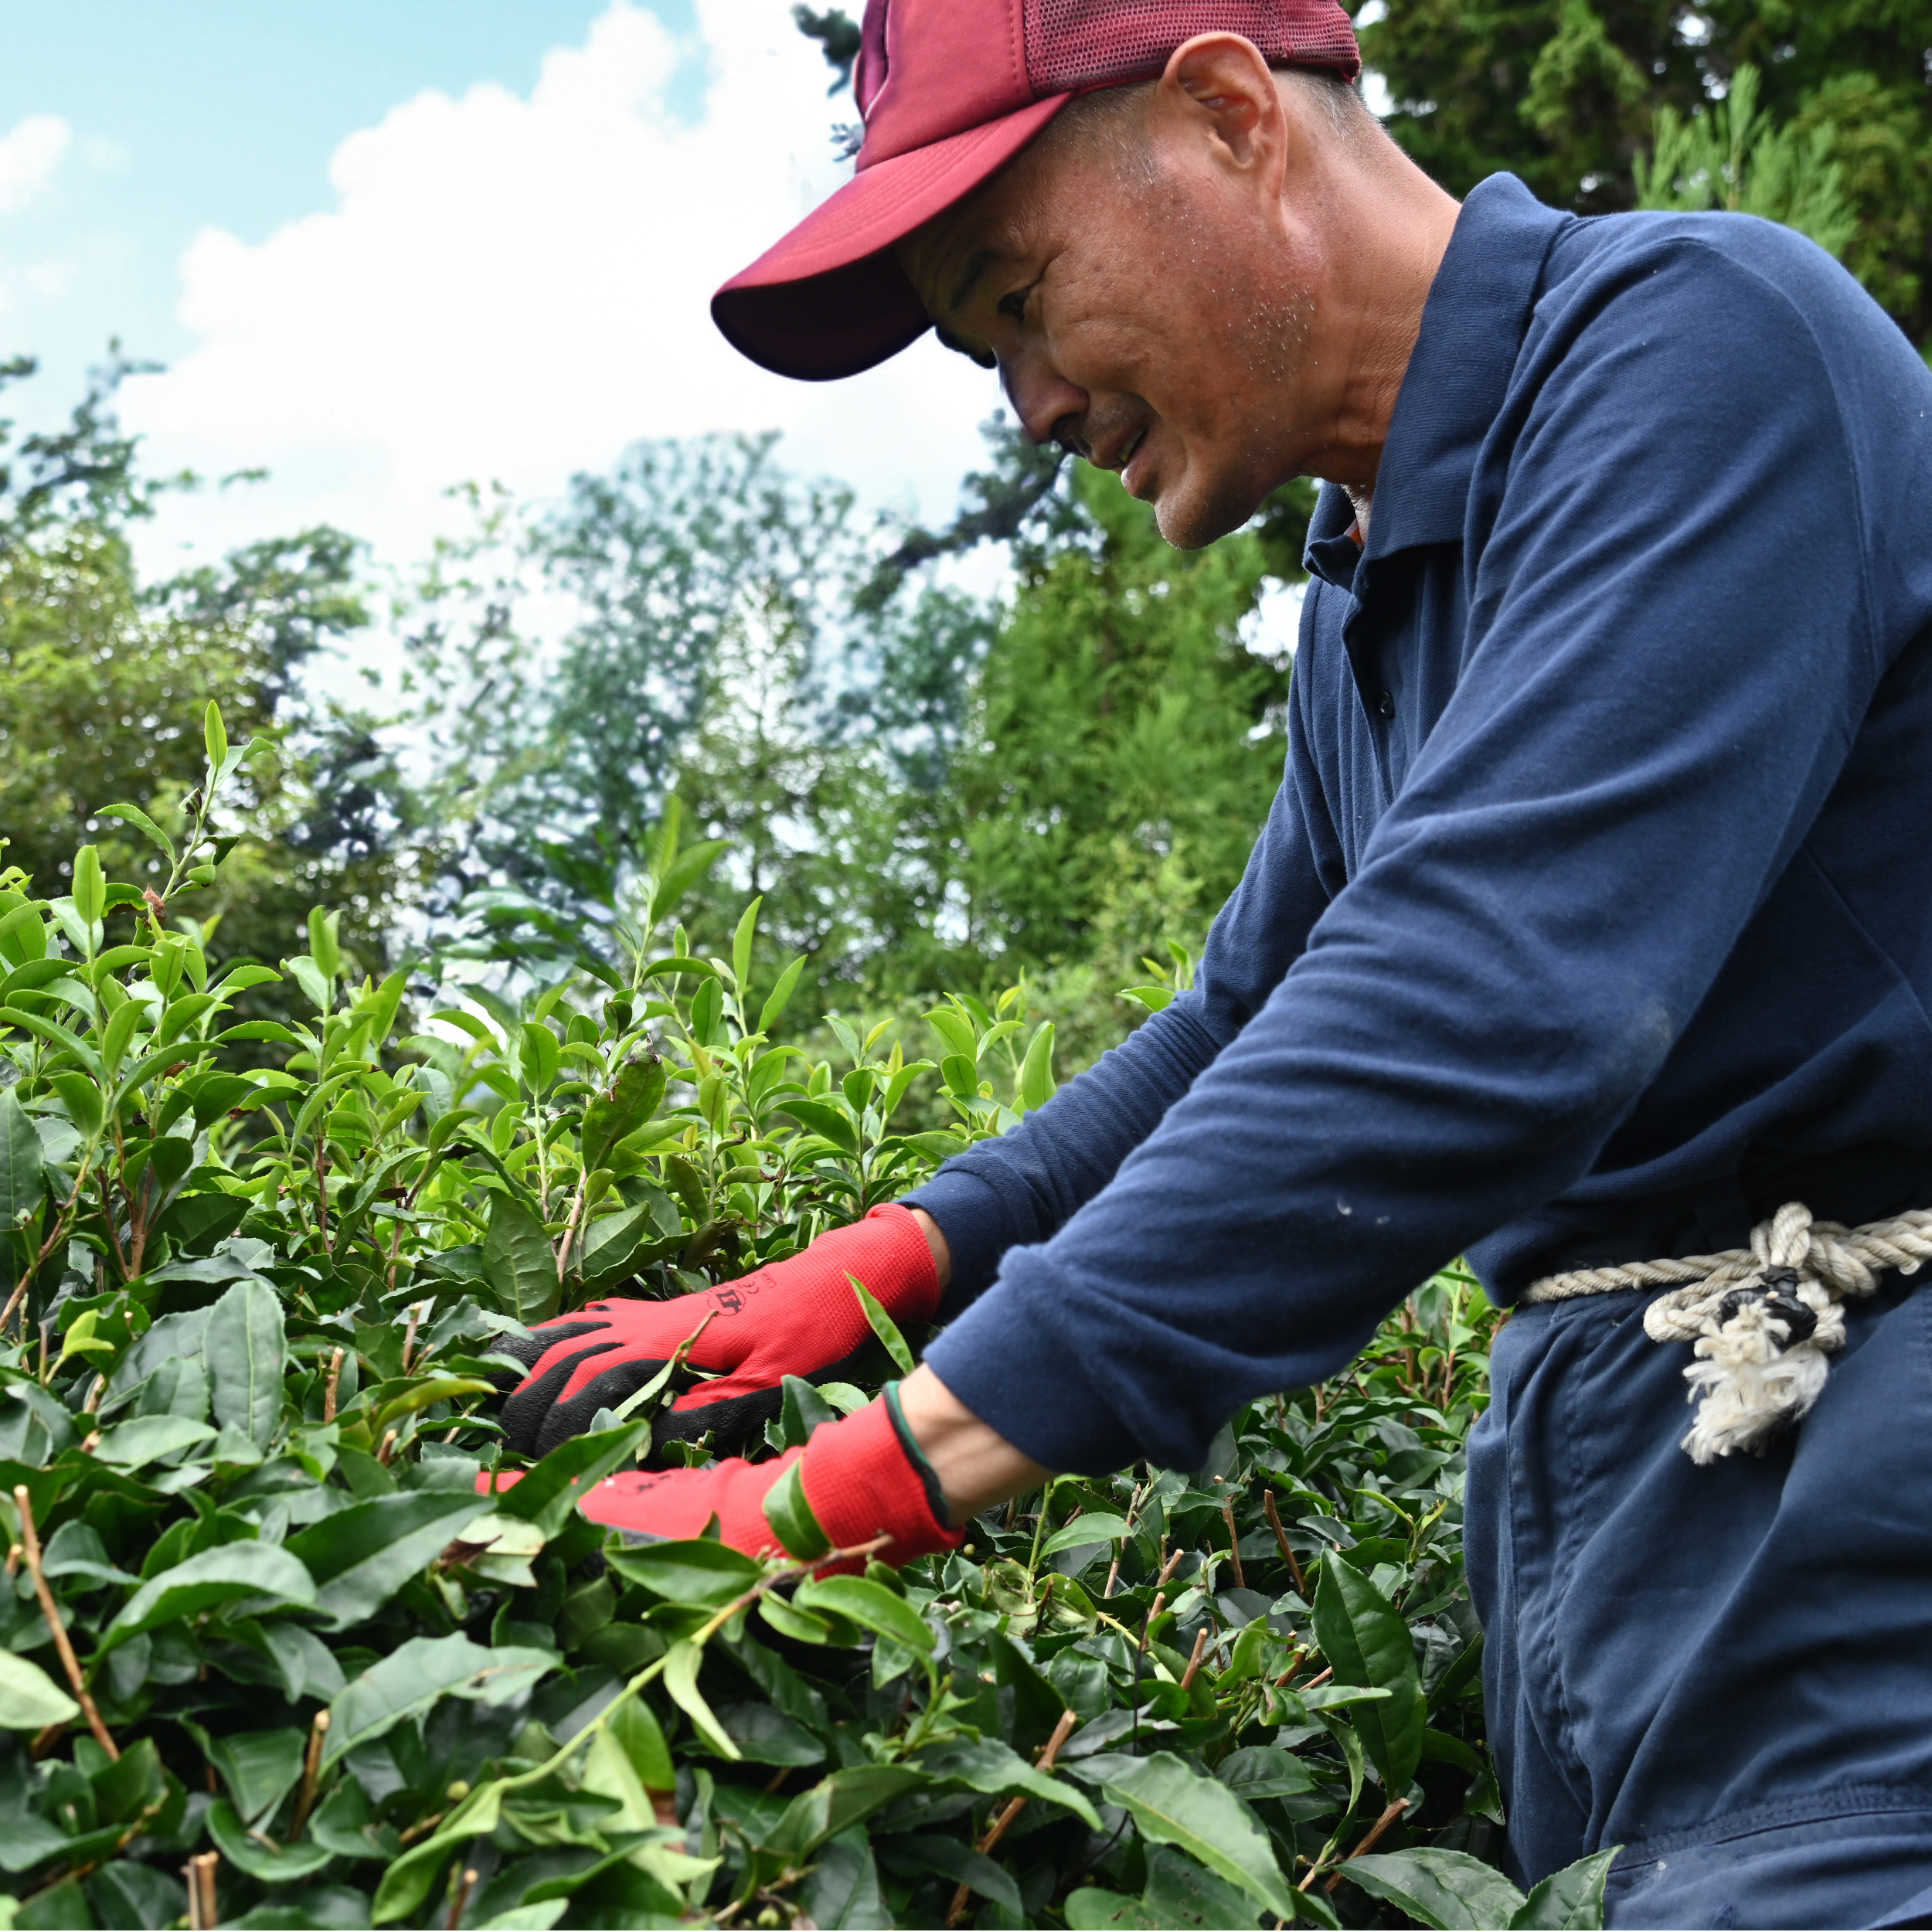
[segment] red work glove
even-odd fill
[[[850,1417],[819,1426],[804,1447],[756,1465],[734,1458],[706,1468],[625,1472],[599,1481],[578,1503],[583,1515],[640,1542],[696,1539],[717,1518],[722,1542],[752,1556],[813,1553],[787,1551],[763,1510],[766,1498],[778,1481],[797,1463],[807,1503],[834,1549],[863,1545],[883,1534],[893,1539],[875,1554],[896,1566],[923,1556],[959,1547],[965,1532],[951,1528],[937,1477],[914,1442],[900,1409],[896,1383],[879,1400]],[[824,1574],[862,1570],[866,1557],[825,1566]],[[491,1478],[485,1475],[477,1485],[486,1494]]]
[[[653,1378],[709,1314],[712,1317],[687,1359],[691,1367],[723,1374],[685,1391],[655,1421],[655,1439],[695,1439],[709,1431],[726,1447],[746,1443],[778,1413],[786,1374],[815,1381],[837,1379],[875,1338],[850,1282],[855,1277],[899,1322],[930,1321],[940,1294],[930,1248],[910,1210],[893,1203],[876,1208],[860,1223],[825,1233],[801,1253],[707,1293],[663,1301],[611,1299],[536,1326],[528,1338],[503,1338],[497,1349],[525,1361],[529,1372],[505,1402],[502,1416],[507,1442],[519,1454],[536,1458],[588,1427],[600,1408],[615,1408]]]

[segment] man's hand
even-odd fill
[[[794,1468],[812,1518],[832,1549],[850,1549],[886,1539],[872,1554],[894,1565],[960,1545],[964,1533],[949,1526],[937,1479],[917,1447],[898,1406],[896,1384],[864,1410],[815,1429],[808,1444],[756,1465],[735,1458],[702,1469],[624,1472],[598,1482],[579,1502],[585,1516],[639,1540],[696,1538],[705,1534],[715,1517],[722,1542],[752,1556],[817,1556],[825,1546],[798,1535],[798,1518],[772,1494]],[[825,1566],[825,1573],[863,1569],[863,1556]],[[477,1485],[487,1494],[491,1479],[483,1475]]]
[[[755,1439],[764,1421],[777,1414],[784,1376],[831,1379],[874,1339],[851,1282],[860,1281],[900,1323],[928,1321],[938,1306],[944,1242],[929,1217],[895,1204],[876,1208],[860,1223],[826,1233],[802,1253],[706,1294],[662,1301],[612,1299],[536,1327],[529,1338],[499,1342],[499,1349],[524,1360],[529,1372],[504,1404],[505,1437],[519,1454],[536,1457],[588,1427],[599,1408],[614,1408],[650,1381],[695,1334],[689,1366],[722,1376],[685,1391],[656,1420],[657,1439],[696,1438],[709,1431],[726,1448]]]

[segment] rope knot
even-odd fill
[[[1789,1202],[1752,1230],[1749,1250],[1571,1272],[1534,1283],[1523,1298],[1532,1304],[1627,1289],[1669,1286],[1645,1310],[1645,1330],[1655,1342],[1690,1342],[1696,1359],[1684,1371],[1696,1413],[1681,1446],[1701,1465],[1743,1448],[1760,1455],[1808,1413],[1823,1389],[1829,1357],[1845,1345],[1844,1299],[1870,1295],[1887,1269],[1910,1274],[1932,1253],[1932,1209],[1855,1229],[1816,1220],[1802,1202]]]

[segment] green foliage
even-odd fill
[[[1781,222],[1808,235],[1829,253],[1842,257],[1857,234],[1857,224],[1845,193],[1843,170],[1832,158],[1834,144],[1829,127],[1774,128],[1758,107],[1760,76],[1757,68],[1746,65],[1735,74],[1729,97],[1685,121],[1668,106],[1657,113],[1655,155],[1636,158],[1635,177],[1641,208],[1695,210],[1719,208]]]
[[[1518,172],[1546,202],[1594,213],[1639,206],[1638,158],[1654,150],[1667,188],[1727,152],[1683,161],[1661,150],[1715,114],[1748,68],[1758,73],[1757,111],[1767,117],[1785,151],[1767,136],[1758,200],[1734,203],[1723,192],[1698,206],[1745,206],[1770,215],[1828,237],[1850,230],[1842,252],[1849,266],[1916,342],[1932,338],[1926,254],[1932,200],[1932,104],[1925,84],[1923,52],[1932,42],[1932,12],[1922,0],[1901,7],[1856,0],[1794,9],[1779,0],[1729,0],[1692,11],[1645,0],[1390,0],[1362,30],[1365,60],[1385,77],[1396,104],[1389,130],[1424,168],[1458,196],[1498,168]],[[1823,219],[1815,211],[1832,168],[1845,212]],[[1713,124],[1692,138],[1730,146]]]
[[[808,1914],[819,1923],[938,1924],[964,1884],[985,1923],[1172,1923],[1176,1913],[1372,1923],[1346,1853],[1401,1799],[1362,1876],[1377,1899],[1453,1900],[1502,1896],[1485,1864],[1498,1807],[1475,1709],[1479,1641],[1460,1569],[1463,1439],[1481,1403],[1488,1316],[1468,1278],[1451,1272],[1422,1289],[1346,1380],[1236,1415],[1201,1471],[1061,1479],[978,1522],[958,1554],[823,1580],[703,1541],[631,1547],[576,1514],[583,1488],[643,1455],[674,1375],[494,1495],[478,1478],[511,1466],[491,1417],[500,1335],[599,1290],[682,1294],[791,1252],[1050,1097],[1053,1044],[1013,992],[988,1005],[962,992],[930,1012],[926,1060],[830,1019],[843,1071],[768,1036],[797,975],[756,966],[757,906],[738,920],[729,957],[659,937],[713,857],[663,827],[618,931],[623,971],[597,957],[509,998],[470,957],[448,962],[441,1005],[408,1033],[401,978],[352,980],[329,913],[281,969],[305,1009],[296,1024],[233,1023],[232,1004],[266,968],[220,973],[168,902],[203,860],[221,782],[253,755],[209,711],[199,815],[151,897],[80,854],[67,896],[33,899],[17,870],[0,879],[0,1130],[5,1307],[0,1333],[0,1514],[16,1548],[0,1605],[0,1847],[20,1925],[178,1921],[183,1859],[200,1860],[224,1923],[632,1925]],[[866,1387],[787,1383],[774,1448],[871,1397]],[[1532,1896],[1515,1923],[1597,1923],[1603,1861]],[[910,1365],[908,1338],[872,1307],[881,1378]],[[773,1499],[792,1548],[821,1536],[801,1492]],[[949,1127],[906,1132],[895,1121],[922,1081]],[[69,1681],[36,1594],[44,1587],[69,1631],[78,1680]],[[239,1050],[271,1045],[281,1064],[236,1070]]]
[[[203,748],[182,722],[212,700],[248,736],[284,740],[298,756],[258,759],[232,777],[219,835],[229,863],[180,908],[201,922],[213,957],[275,957],[287,948],[309,905],[326,898],[347,912],[352,949],[371,964],[379,960],[405,876],[396,854],[400,787],[363,723],[307,702],[297,687],[303,665],[367,621],[355,583],[359,546],[327,527],[244,548],[223,561],[158,583],[141,582],[128,536],[163,489],[189,487],[193,479],[146,480],[114,415],[114,389],[134,366],[117,357],[95,376],[65,432],[24,437],[9,461],[9,424],[0,423],[0,831],[7,856],[49,893],[60,892],[76,844],[97,836],[106,865],[145,886],[158,885],[168,866],[165,844],[192,819]],[[0,368],[0,384],[32,373],[24,359]]]

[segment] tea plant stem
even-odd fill
[[[1028,1801],[1024,1795],[1014,1797],[1001,1809],[985,1831],[976,1849],[982,1856],[990,1855]],[[1077,1723],[1077,1713],[1070,1707],[1063,1711],[1048,1742],[1036,1756],[1036,1767],[1043,1772],[1052,1770],[1059,1752]],[[963,1916],[973,1888],[962,1882],[956,1889],[944,1923],[947,1928],[955,1927]]]
[[[1386,1808],[1343,1862],[1342,1868],[1336,1869],[1328,1879],[1324,1889],[1332,1894],[1337,1890],[1345,1876],[1345,1863],[1369,1852],[1409,1808],[1410,1800],[1406,1797],[1396,1799]],[[1308,1882],[1304,1880],[1300,1889],[1306,1891]],[[1311,1879],[1315,1874],[1311,1872],[1308,1877]]]
[[[1113,1595],[1117,1583],[1127,1539],[1124,1537],[1117,1546],[1103,1594],[1104,1598]],[[1131,1535],[1138,1517],[1138,1512],[1152,1485],[1151,1478],[1148,1483],[1139,1487],[1134,1492],[1125,1519],[1128,1532]]]
[[[334,1422],[335,1417],[339,1380],[345,1357],[345,1349],[338,1345],[332,1352],[325,1388],[322,1420],[325,1426]]]
[[[1289,1543],[1280,1519],[1272,1489],[1269,1488],[1264,1492],[1264,1512],[1287,1566],[1298,1594],[1305,1601],[1308,1600],[1308,1591],[1305,1577],[1296,1555]]]
[[[315,1713],[307,1748],[302,1781],[289,1835],[291,1842],[300,1838],[315,1799],[321,1755],[332,1714],[325,1706]]]
[[[17,1485],[13,1492],[21,1522],[22,1549],[36,1593],[66,1675],[94,1736],[111,1760],[118,1760],[121,1753],[104,1723],[89,1690],[42,1567],[41,1549],[33,1517],[30,1492],[25,1485]]]
[[[400,1359],[401,1373],[406,1376],[409,1374],[420,1324],[425,1308],[430,1305],[427,1301],[410,1304]]]
[[[1210,1634],[1210,1628],[1205,1624],[1198,1633],[1189,1662],[1181,1680],[1179,1687],[1183,1692],[1190,1689],[1199,1673]]]
[[[456,1886],[445,1926],[452,1932],[461,1925],[470,1893],[478,1879],[479,1875],[476,1867],[465,1867]]]
[[[332,1247],[329,1232],[326,1182],[327,1164],[325,1140],[318,1131],[315,1140],[315,1165],[317,1188],[317,1223],[318,1238],[325,1255],[332,1257]]]
[[[220,1855],[212,1851],[191,1857],[183,1869],[188,1890],[189,1920],[191,1932],[212,1932],[219,1920],[215,1880]]]
[[[1223,1500],[1220,1509],[1227,1526],[1230,1540],[1230,1558],[1235,1583],[1237,1587],[1245,1588],[1245,1580],[1239,1547],[1239,1536],[1235,1519],[1233,1499],[1230,1498]]]

